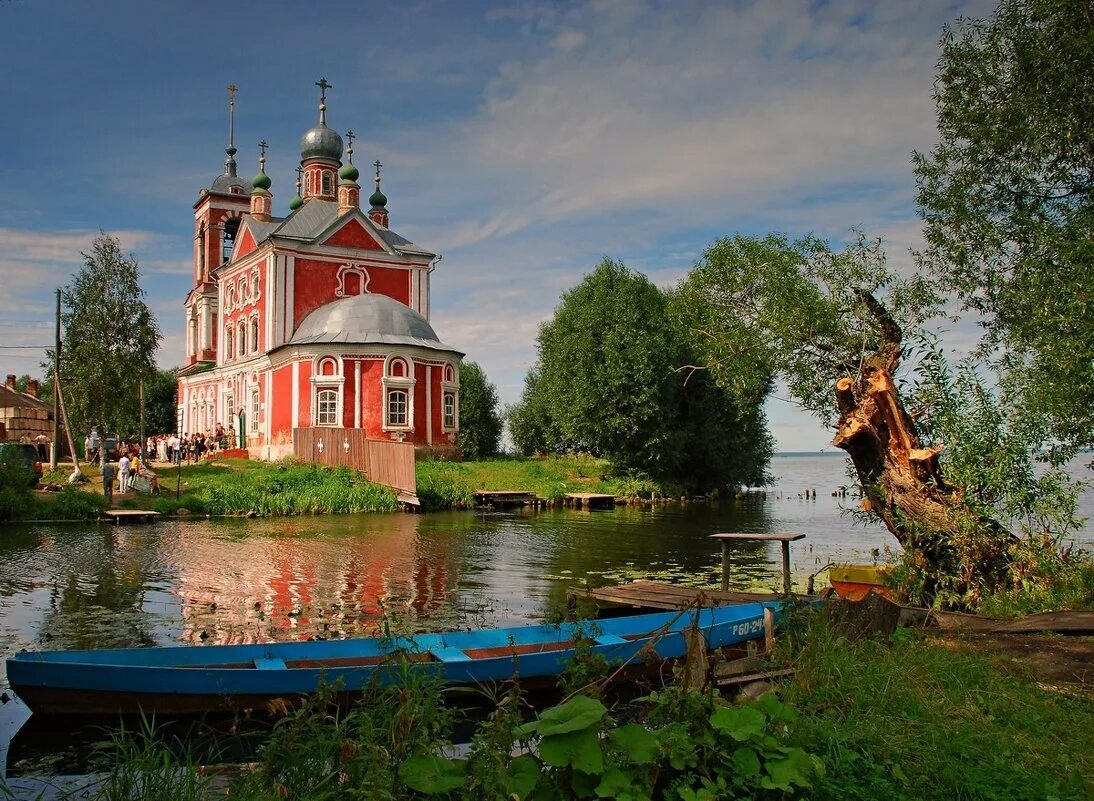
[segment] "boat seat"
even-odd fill
[[[256,658],[253,660],[255,669],[272,670],[281,670],[286,669],[286,665],[283,659],[279,658]]]
[[[594,639],[597,645],[616,645],[628,643],[631,641],[617,635],[611,634],[601,634],[594,637]]]
[[[472,661],[471,657],[466,654],[463,650],[452,647],[440,647],[430,649],[430,652],[438,659],[443,662],[448,663]]]

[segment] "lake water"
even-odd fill
[[[117,527],[89,524],[8,526],[0,535],[0,659],[19,650],[247,642],[373,635],[385,616],[403,629],[428,630],[510,625],[539,620],[561,609],[569,585],[614,583],[640,577],[716,586],[720,578],[720,550],[706,535],[720,531],[805,532],[808,537],[792,545],[792,565],[798,582],[830,561],[870,562],[895,540],[881,527],[856,522],[841,509],[857,503],[852,497],[834,498],[832,493],[848,482],[843,455],[792,455],[772,460],[777,484],[765,494],[711,504],[627,507],[601,512],[549,511],[543,512],[364,515],[266,520],[173,520],[151,525]],[[740,545],[733,551],[732,582],[740,588],[777,585],[778,546]],[[15,701],[0,707],[0,766],[6,765],[7,742],[28,716],[26,708]],[[1086,547],[1094,544],[1089,525],[1078,537]],[[1094,497],[1085,496],[1083,513],[1094,514]],[[0,690],[8,687],[0,666]],[[804,497],[815,488],[816,500]]]

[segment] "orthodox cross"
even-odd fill
[[[298,181],[297,179],[297,187],[299,188],[302,184],[302,180],[303,168],[299,166],[296,169]]]
[[[325,104],[325,96],[326,90],[334,87],[326,81],[325,76],[315,83],[315,85],[321,88],[321,102]]]
[[[374,162],[375,172],[375,181],[378,189],[381,181],[381,170],[382,164],[378,159]]]
[[[268,148],[268,143],[264,139],[259,143],[260,151],[260,156],[264,159],[266,152]]]
[[[352,130],[349,130],[346,135],[348,151],[349,153],[353,153],[352,152],[353,141],[356,136]]]

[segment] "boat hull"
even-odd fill
[[[34,713],[74,715],[152,714],[189,714],[246,709],[263,710],[288,705],[326,685],[351,698],[368,687],[399,685],[428,676],[448,686],[477,686],[520,678],[521,684],[552,681],[571,661],[578,647],[604,657],[610,664],[638,668],[651,659],[659,662],[684,656],[688,629],[696,624],[710,648],[724,648],[762,635],[764,607],[779,609],[778,603],[757,603],[707,609],[634,616],[609,620],[390,638],[232,646],[203,646],[22,653],[7,659],[7,672],[12,688]]]

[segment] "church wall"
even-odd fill
[[[366,431],[367,437],[388,439],[387,433],[383,431],[383,361],[378,359],[371,359],[363,361],[362,368],[362,426]]]
[[[272,442],[276,444],[292,440],[291,400],[292,394],[292,364],[287,364],[274,371],[272,376],[273,404],[271,419]]]
[[[293,276],[293,327],[294,331],[309,313],[320,306],[337,299],[338,280],[337,274],[342,262],[322,261],[298,257],[295,261]],[[410,306],[410,284],[407,270],[364,265],[369,277],[368,293],[386,295]]]
[[[355,360],[343,360],[344,382],[343,386],[342,427],[353,428],[355,420],[355,408],[359,401],[355,386],[355,368],[359,362]]]
[[[311,407],[311,380],[313,366],[310,360],[299,361],[299,381],[298,385],[299,397],[299,410],[296,427],[308,427],[312,425],[313,415]]]
[[[426,442],[428,405],[432,405],[432,399],[427,390],[427,369],[426,365],[414,362],[414,375],[416,382],[414,396],[414,432],[411,438],[416,442]]]

